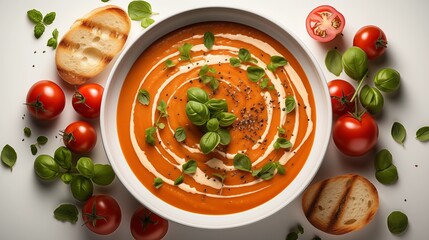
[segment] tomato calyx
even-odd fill
[[[70,143],[71,142],[75,141],[75,138],[73,133],[72,132],[68,133],[64,131],[60,131],[60,136],[63,137],[64,140]]]
[[[142,217],[139,217],[140,222],[142,226],[143,231],[145,231],[149,225],[156,225],[160,222],[159,221],[155,221],[155,222],[151,219],[152,213],[153,212],[146,210],[148,209],[144,209],[144,213]]]
[[[33,107],[35,110],[36,114],[40,111],[45,112],[47,111],[44,107],[42,102],[39,100],[40,96],[39,94],[34,102],[26,103],[25,104],[26,106]]]
[[[335,96],[331,96],[332,99],[338,100],[341,104],[342,108],[341,110],[342,110],[346,109],[350,107],[349,104],[353,102],[353,101],[348,100],[348,99],[350,96],[344,93],[344,90],[342,90],[341,93],[342,94],[341,97]]]
[[[96,202],[94,201],[92,206],[91,213],[83,213],[88,219],[88,220],[84,222],[82,226],[87,224],[89,223],[94,227],[96,227],[97,223],[97,221],[101,220],[105,220],[103,221],[107,222],[107,218],[103,216],[99,215],[97,215],[96,204]]]
[[[76,104],[82,104],[86,106],[87,108],[91,109],[93,108],[86,103],[86,99],[84,95],[75,87],[76,88],[75,90],[74,97],[77,101],[73,102]]]
[[[383,35],[381,31],[380,32],[379,37],[377,39],[375,43],[375,45],[376,49],[381,48],[387,48],[387,41],[386,41],[383,39]]]

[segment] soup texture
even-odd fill
[[[130,70],[122,86],[117,107],[118,136],[124,156],[133,172],[145,187],[160,199],[180,209],[197,213],[218,215],[236,213],[256,207],[267,202],[286,188],[294,179],[305,164],[313,144],[316,119],[313,94],[308,80],[299,63],[285,46],[261,31],[245,25],[229,22],[206,22],[187,26],[165,35],[150,45],[139,57]],[[187,112],[189,88],[202,90],[216,103],[227,103],[222,111],[234,117],[231,125],[223,124],[222,114],[210,112],[209,118],[214,120],[210,124],[196,125]],[[207,144],[216,147],[205,154],[201,148]],[[202,105],[210,105],[203,100]],[[202,137],[206,141],[201,145]],[[209,132],[210,137],[203,137]]]

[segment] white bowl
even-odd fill
[[[195,9],[179,13],[157,23],[149,28],[122,52],[115,64],[109,77],[105,89],[102,103],[100,120],[102,139],[107,156],[118,178],[133,196],[144,205],[159,215],[169,220],[193,227],[212,229],[230,228],[252,223],[271,215],[284,207],[299,196],[316,174],[321,164],[327,148],[330,136],[332,119],[329,92],[322,72],[313,56],[300,40],[283,26],[256,14],[238,9],[219,7],[208,7]],[[117,134],[117,123],[116,117],[118,100],[123,82],[133,64],[142,52],[156,40],[174,30],[191,24],[206,21],[226,21],[235,22],[251,26],[264,32],[283,44],[295,57],[299,61],[309,80],[313,91],[316,111],[316,126],[314,143],[310,154],[304,166],[291,184],[276,196],[264,204],[243,212],[224,215],[207,215],[184,211],[161,200],[151,193],[138,179],[130,168],[122,152]]]

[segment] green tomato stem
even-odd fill
[[[351,99],[352,103],[354,101],[358,94],[358,92],[359,92],[366,77],[367,77],[368,71],[364,74],[364,75],[362,79],[359,82],[355,92]]]

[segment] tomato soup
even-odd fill
[[[230,214],[247,210],[267,202],[287,187],[299,173],[307,159],[313,144],[316,120],[314,99],[310,84],[300,64],[285,46],[263,32],[245,25],[228,22],[206,22],[187,26],[170,33],[157,40],[142,53],[131,68],[124,82],[120,93],[117,112],[118,134],[122,150],[131,169],[145,187],[160,199],[180,209],[203,214]],[[206,91],[210,98],[225,99],[228,104],[228,111],[238,116],[233,124],[225,128],[230,133],[231,141],[227,146],[220,145],[213,151],[207,154],[202,153],[199,142],[205,130],[195,125],[188,119],[185,109],[187,102],[187,90],[192,87],[197,87]],[[215,88],[201,80],[200,70],[205,64],[209,66],[211,75],[220,84]],[[239,153],[250,159],[251,167],[247,170],[239,169],[234,162],[234,157]],[[183,165],[193,159],[197,165],[196,171],[190,174],[183,172]],[[249,76],[249,67],[258,67],[264,70],[263,74],[256,80]],[[175,130],[182,127],[187,138],[180,142],[175,137]],[[212,33],[214,37],[213,45],[205,44],[205,33]],[[287,62],[273,68],[273,63],[276,57],[283,57]],[[150,133],[154,141],[150,145],[146,138],[149,129],[155,130]],[[160,111],[159,106],[161,102],[165,102],[164,112]],[[251,56],[243,56],[242,52],[248,52]]]

